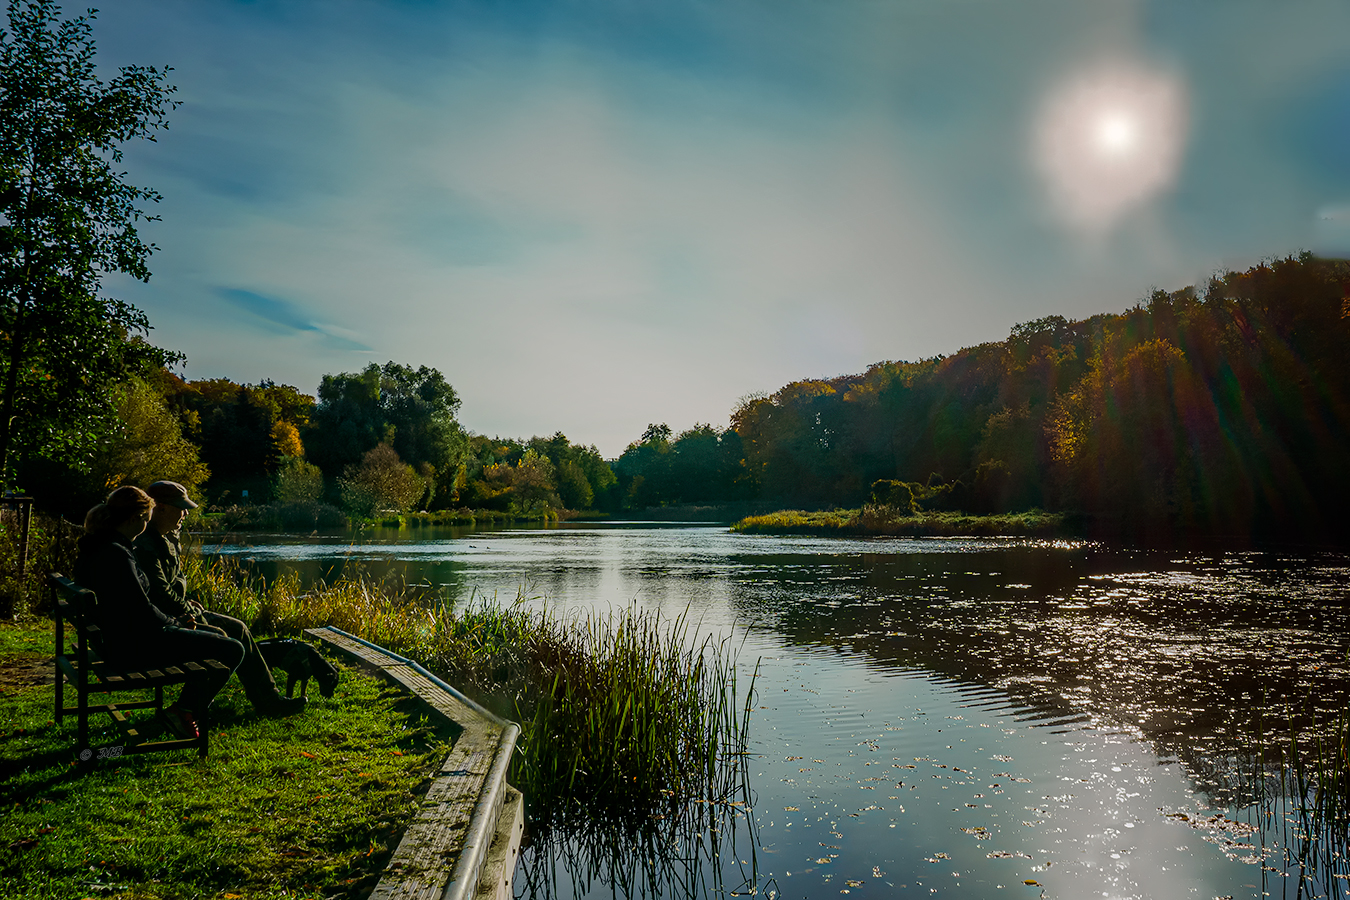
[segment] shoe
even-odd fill
[[[200,732],[198,724],[193,714],[176,703],[163,710],[162,717],[168,730],[180,739],[196,739],[200,737]]]
[[[261,714],[268,717],[278,718],[292,715],[302,712],[307,704],[304,697],[286,697],[279,694],[258,709]]]

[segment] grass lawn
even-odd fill
[[[271,720],[256,717],[235,678],[215,701],[210,757],[200,761],[192,750],[103,759],[86,768],[75,764],[73,716],[59,726],[52,721],[54,686],[33,683],[50,674],[51,625],[44,622],[0,625],[0,875],[0,898],[313,898],[364,897],[373,886],[426,787],[428,775],[450,749],[450,734],[424,718],[413,702],[376,679],[347,668],[333,698],[324,700],[311,683],[309,708],[289,719]],[[118,745],[120,734],[101,716],[90,719],[94,747]]]

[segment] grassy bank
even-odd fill
[[[1065,515],[1034,510],[1018,513],[971,515],[959,512],[920,512],[905,514],[891,507],[868,505],[860,509],[811,512],[789,510],[744,518],[732,526],[732,531],[754,534],[788,534],[852,536],[1007,536],[1062,537],[1070,532]]]
[[[74,722],[52,723],[53,686],[31,683],[50,669],[50,625],[0,625],[0,774],[0,802],[7,812],[0,823],[0,896],[32,898],[305,898],[366,897],[424,790],[424,779],[449,749],[444,735],[431,731],[400,693],[388,691],[375,679],[347,670],[332,700],[313,694],[305,713],[281,721],[257,718],[234,679],[216,702],[211,757],[201,762],[189,751],[123,757],[84,768],[74,765]],[[118,732],[94,730],[95,746],[115,746]]]
[[[393,513],[363,519],[349,516],[342,510],[330,504],[302,501],[298,502],[231,506],[211,510],[198,516],[192,523],[193,530],[213,532],[254,531],[302,532],[383,527],[463,526],[504,525],[518,522],[537,523],[557,522],[576,516],[570,511],[549,509],[526,515],[496,510],[461,508],[422,512]]]
[[[331,624],[415,659],[490,708],[521,723],[522,733],[510,778],[525,794],[532,819],[539,823],[568,816],[584,803],[586,814],[647,815],[660,803],[721,800],[739,788],[752,685],[738,684],[733,647],[697,635],[684,618],[669,623],[631,609],[603,617],[564,617],[522,604],[481,603],[455,613],[430,589],[397,581],[357,577],[304,589],[293,575],[268,583],[251,578],[232,561],[189,559],[189,581],[210,607],[256,624],[256,632],[285,633]]]

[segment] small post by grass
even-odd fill
[[[0,843],[0,897],[13,898],[125,897],[130,898],[230,897],[273,898],[365,897],[377,879],[425,788],[425,778],[448,752],[448,735],[432,727],[405,696],[369,676],[347,671],[333,699],[312,699],[303,714],[279,720],[257,718],[235,680],[217,699],[213,712],[212,755],[204,761],[189,752],[121,757],[116,744],[121,734],[110,727],[94,745],[102,751],[88,766],[75,763],[73,727],[51,722],[52,685],[32,685],[33,662],[46,653],[51,632],[38,624],[0,626],[0,666],[25,675],[4,681],[0,701]]]

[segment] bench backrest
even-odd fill
[[[97,622],[97,599],[94,593],[58,573],[51,573],[48,577],[48,582],[53,589],[54,597],[53,611],[56,635],[56,651],[58,655],[63,652],[64,634],[63,621],[69,621],[75,630],[79,656],[84,657],[89,649],[88,640],[92,638],[96,641],[99,634]]]

